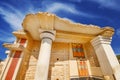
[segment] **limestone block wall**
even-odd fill
[[[49,76],[48,80],[69,80],[69,43],[61,43],[53,42],[51,56],[50,61],[49,72]],[[36,68],[38,57],[39,55],[40,41],[32,41],[30,42],[29,40],[29,44],[28,42],[26,49],[24,50],[24,54],[20,69],[18,75],[16,79],[19,80],[34,80]]]
[[[99,76],[97,77],[102,76],[103,76],[99,63],[95,52],[91,44],[92,43],[87,42],[89,43],[84,44],[86,55],[87,59],[89,60],[91,72],[91,76]]]
[[[68,59],[69,55],[69,44],[67,43],[60,43],[54,42],[52,46],[52,49],[50,61],[49,71],[48,80],[69,80],[69,57]],[[37,62],[38,57],[39,53],[38,55],[39,52],[40,42],[36,41],[35,40],[33,44],[34,44],[31,49],[31,54],[29,59],[28,66],[26,71],[24,80],[34,80],[34,78]]]
[[[91,67],[99,67],[99,63],[95,52],[91,44],[92,43],[87,42],[89,43],[84,44],[85,52],[86,52],[86,56],[87,58],[90,62]]]
[[[35,60],[33,56],[31,56],[30,59],[28,68],[26,72],[25,79],[26,80],[34,80],[34,78],[36,67],[36,62],[37,64],[36,58]]]
[[[40,41],[34,41],[32,45],[31,52],[30,53],[30,57],[28,63],[28,65],[25,75],[26,73],[25,78],[24,80],[34,80],[35,72],[37,63],[38,55],[39,55],[38,52],[39,54]]]
[[[69,44],[67,43],[60,43],[54,42],[52,46],[51,58],[50,62],[49,73],[48,80],[70,80],[69,77],[69,58],[68,60],[69,54]]]
[[[50,62],[48,78],[48,80],[70,80],[70,78],[75,76],[77,77],[79,76],[78,71],[77,62],[75,57],[73,57],[72,48],[70,47],[70,43],[63,43],[57,42],[53,42],[52,46]],[[40,41],[34,41],[28,45],[30,46],[26,48],[25,55],[26,56],[22,63],[24,66],[23,65],[21,69],[20,69],[21,71],[19,75],[25,75],[21,77],[23,77],[24,78],[19,78],[22,76],[20,76],[16,79],[19,80],[34,80],[36,68],[38,57],[39,55]],[[101,76],[102,74],[101,75],[101,70],[96,56],[92,46],[90,43],[86,43],[88,44],[84,44],[84,49],[86,57],[90,63],[91,71],[91,75]],[[77,66],[75,67],[71,68],[73,67],[71,66]],[[75,64],[75,65],[72,64],[76,63]]]

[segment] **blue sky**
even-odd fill
[[[114,33],[112,44],[111,44],[116,54],[120,54],[120,17],[120,0],[0,0],[0,59],[4,59],[6,57],[5,53],[4,53],[6,49],[2,47],[2,44],[5,42],[12,42],[16,39],[15,38],[11,33],[12,32],[19,29],[23,29],[22,28],[21,24],[26,14],[31,13],[36,13],[40,11],[43,12],[50,12],[56,14],[56,15],[65,19],[71,20],[71,21],[84,24],[90,24],[97,25],[101,27],[110,26],[114,28],[115,30],[115,35]]]

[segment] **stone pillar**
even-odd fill
[[[50,59],[51,50],[52,42],[55,38],[55,31],[40,31],[41,45],[40,49],[39,54],[37,65],[35,76],[35,80],[47,80],[48,76],[49,65]]]
[[[91,41],[91,42],[93,46],[95,51],[100,64],[101,70],[102,68],[103,75],[108,76],[113,76],[114,75],[115,80],[120,80],[120,65],[116,57],[116,56],[113,51],[110,45],[112,40],[112,38],[111,37],[107,37],[99,36],[95,38]],[[113,80],[112,78],[111,80]]]

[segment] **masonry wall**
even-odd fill
[[[52,46],[50,62],[48,78],[48,80],[70,80],[70,78],[76,77],[78,78],[79,76],[77,64],[77,58],[75,57],[73,57],[72,48],[70,43],[63,43],[57,42],[53,42]],[[28,43],[28,47],[27,45],[25,52],[24,50],[24,55],[20,70],[19,71],[18,75],[16,79],[19,80],[34,80],[35,76],[36,67],[39,54],[40,42],[41,41],[34,41],[30,40],[32,41]],[[101,70],[96,56],[93,48],[91,44],[89,43],[85,43],[87,44],[83,44],[85,45],[83,46],[86,57],[86,61],[87,59],[90,64],[90,66],[91,74],[89,75],[94,76],[102,76]]]
[[[33,43],[31,49],[30,55],[28,63],[28,65],[25,75],[25,80],[34,80],[36,67],[37,63],[37,60],[39,55],[40,41],[33,41]]]
[[[70,80],[69,77],[69,44],[67,43],[53,43],[52,48],[51,57],[49,70],[49,74],[48,78],[50,78],[47,80]]]
[[[84,44],[85,51],[87,59],[89,60],[91,72],[91,76],[95,76],[102,77],[103,76],[102,73],[98,60],[95,52],[93,47],[89,41],[88,43]]]
[[[69,57],[68,59],[69,55],[69,44],[67,43],[58,43],[54,42],[52,46],[51,58],[50,59],[49,73],[48,80],[69,80]],[[35,45],[32,45],[31,50],[30,54],[29,52],[30,55],[28,63],[26,67],[25,73],[24,80],[34,80],[36,67],[37,63],[38,55],[39,57],[39,52],[40,42],[38,41],[33,41],[33,44]],[[19,79],[22,80],[22,79],[23,78]]]

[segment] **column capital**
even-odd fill
[[[111,44],[112,38],[112,37],[99,36],[96,37],[92,40],[91,41],[92,45],[95,46],[102,44]]]
[[[47,38],[52,40],[53,42],[55,39],[56,31],[54,30],[47,30],[39,29],[40,37],[42,39],[46,39]]]

